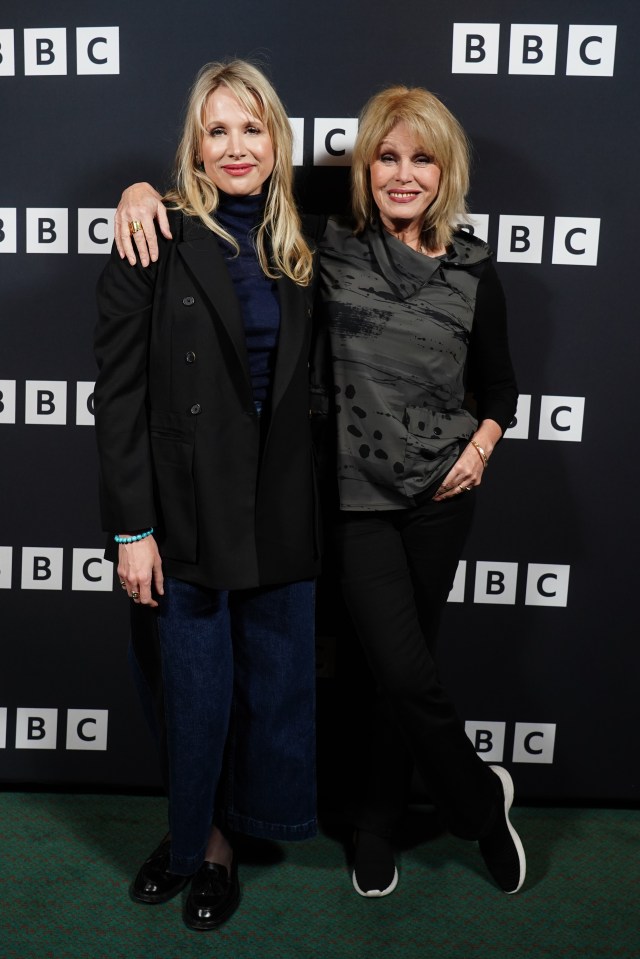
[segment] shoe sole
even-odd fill
[[[502,890],[508,895],[512,895],[518,892],[524,882],[526,875],[526,858],[523,845],[517,833],[510,822],[509,814],[514,798],[514,787],[512,778],[508,771],[500,766],[491,765],[489,766],[501,781],[505,798],[504,803],[505,816],[508,829],[517,851],[519,860],[520,872],[520,881],[514,890]]]
[[[352,880],[355,891],[361,896],[365,898],[381,898],[393,892],[397,886],[399,877],[397,868],[394,866],[394,876],[392,881],[389,886],[382,890],[375,890],[363,891],[359,886],[356,879],[355,870],[352,875]]]

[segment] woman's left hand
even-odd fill
[[[485,468],[475,448],[469,444],[462,453],[439,487],[433,499],[438,502],[462,495],[481,483],[483,473]]]
[[[162,562],[154,536],[150,535],[140,540],[119,546],[119,559],[117,571],[121,587],[126,590],[129,597],[137,604],[146,605],[154,608],[159,605],[153,595],[153,590],[158,596],[163,596],[163,583]]]
[[[484,452],[488,459],[502,434],[500,426],[494,420],[484,420],[449,472],[444,478],[432,500],[441,502],[466,493],[481,483],[486,466],[481,452],[473,445],[474,441]]]

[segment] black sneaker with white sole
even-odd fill
[[[509,820],[509,812],[513,803],[514,793],[513,781],[508,771],[502,767],[491,765],[490,768],[500,780],[501,788],[499,795],[500,807],[497,811],[494,823],[486,835],[479,840],[479,848],[488,870],[498,885],[505,893],[512,894],[517,892],[523,884],[526,873],[526,860],[522,842]]]
[[[359,829],[356,835],[355,844],[354,867],[352,878],[354,888],[359,895],[368,898],[378,898],[388,895],[396,888],[398,881],[398,873],[395,863],[395,857],[392,843],[387,839]]]

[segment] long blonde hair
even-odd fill
[[[466,197],[469,187],[469,167],[470,149],[466,134],[457,120],[437,97],[425,89],[393,86],[373,96],[363,109],[353,154],[351,175],[352,187],[352,209],[358,234],[377,219],[377,211],[370,184],[369,168],[381,143],[397,123],[404,122],[422,146],[434,160],[441,172],[438,194],[425,213],[422,229],[422,241],[427,249],[438,249],[447,245],[451,240],[457,218],[466,213]]]
[[[273,87],[261,71],[251,64],[241,60],[208,63],[200,70],[190,91],[182,136],[175,158],[174,188],[165,195],[175,208],[197,217],[211,230],[231,244],[239,252],[238,242],[214,219],[219,202],[219,192],[202,168],[199,159],[202,137],[207,133],[204,124],[207,100],[212,92],[223,85],[233,93],[247,112],[261,120],[267,128],[274,151],[274,169],[269,179],[264,215],[254,240],[259,262],[264,274],[274,280],[284,274],[302,287],[308,285],[312,271],[312,253],[301,232],[301,224],[293,197],[292,131],[284,108]]]

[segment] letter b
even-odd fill
[[[555,75],[558,26],[553,24],[512,24],[510,37],[509,74],[533,75]]]
[[[453,23],[452,57],[452,73],[498,74],[498,63],[500,28],[500,23]]]
[[[0,29],[0,76],[11,76],[15,75],[15,60],[14,29]]]
[[[491,721],[487,722],[468,720],[465,724],[465,730],[479,756],[486,762],[499,762],[503,761],[506,723]]]
[[[68,210],[64,208],[28,208],[26,212],[26,230],[27,236],[26,253],[68,253]]]
[[[30,28],[24,30],[24,65],[25,75],[49,76],[54,75],[67,75],[67,57],[66,28]]]
[[[27,381],[25,385],[25,423],[36,425],[66,425],[67,389],[67,381]]]
[[[63,557],[63,549],[59,547],[22,547],[21,589],[30,589],[62,590]]]
[[[518,564],[514,563],[502,562],[480,562],[476,563],[476,573],[474,595],[474,603],[515,605]]]
[[[56,749],[58,709],[53,708],[29,708],[19,707],[16,712],[16,732],[15,745],[16,749]]]
[[[509,214],[500,216],[497,255],[498,261],[528,263],[541,263],[544,227],[544,217],[538,216]]]

